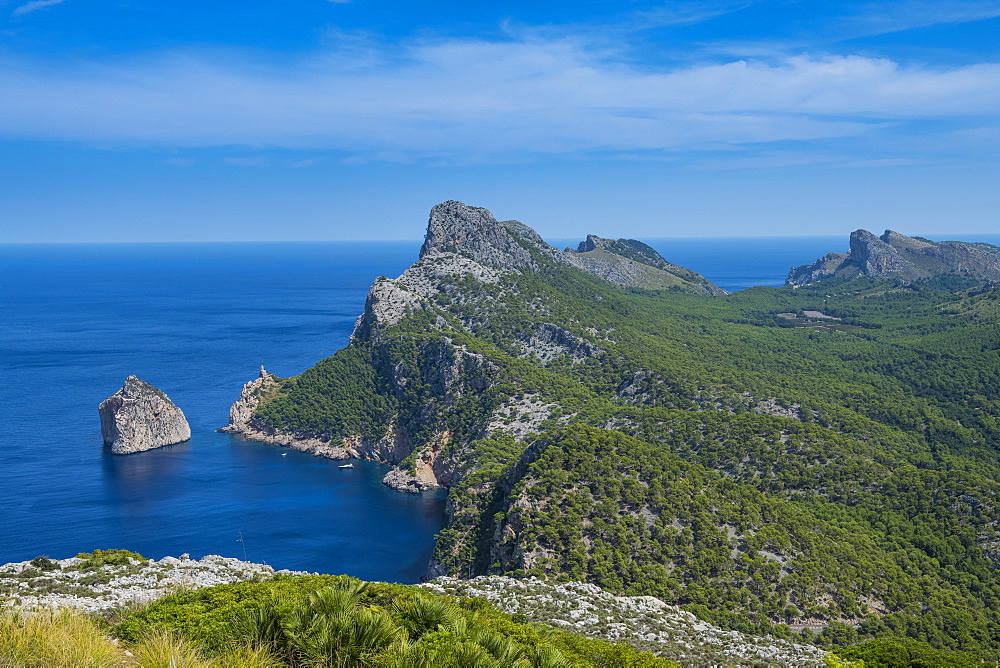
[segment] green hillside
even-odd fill
[[[714,298],[677,290],[655,291],[613,285],[564,262],[532,237],[520,234],[516,259],[464,241],[426,255],[397,282],[384,281],[348,347],[290,380],[257,409],[257,428],[318,435],[332,444],[396,439],[403,472],[431,475],[451,489],[447,525],[438,538],[432,574],[533,574],[557,580],[586,580],[622,594],[651,594],[732,628],[811,636],[831,646],[881,636],[908,636],[941,648],[970,650],[1000,658],[1000,536],[997,528],[1000,463],[1000,356],[995,291],[977,294],[940,276],[913,282],[882,278],[829,279],[798,288],[757,288]]]

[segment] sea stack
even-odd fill
[[[99,407],[102,437],[114,454],[129,454],[190,440],[191,430],[183,413],[164,392],[131,374],[119,390],[102,402]]]

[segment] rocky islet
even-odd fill
[[[122,387],[99,405],[99,413],[103,440],[113,454],[129,454],[186,441],[191,438],[191,429],[183,413],[164,392],[131,374],[126,379]]]

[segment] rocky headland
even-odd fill
[[[588,582],[616,593],[649,594],[731,629],[838,645],[895,632],[922,638],[931,628],[940,647],[954,647],[1000,619],[990,602],[998,586],[992,556],[997,543],[995,453],[997,430],[995,292],[985,288],[998,250],[987,244],[934,243],[893,233],[853,235],[852,250],[799,270],[805,287],[759,288],[722,296],[638,242],[589,237],[577,248],[559,252],[520,222],[498,221],[486,210],[449,201],[433,209],[419,259],[398,277],[376,279],[348,346],[292,378],[274,378],[265,372],[245,389],[228,430],[328,457],[362,457],[394,466],[383,482],[403,492],[448,487],[445,521],[428,564],[428,577],[494,575]],[[995,638],[977,641],[986,654],[1000,647]],[[953,580],[955,570],[977,574],[977,580]],[[825,326],[798,327],[798,315]]]
[[[590,234],[576,249],[568,248],[563,251],[563,260],[617,285],[653,289],[677,289],[710,296],[726,295],[726,291],[711,283],[695,272],[668,262],[656,251],[644,243],[631,239],[606,239]]]
[[[460,287],[469,280],[502,293],[506,279],[553,265],[575,268],[618,286],[649,289],[671,289],[706,296],[727,294],[698,274],[668,262],[645,243],[628,239],[612,240],[590,235],[575,249],[560,251],[546,243],[534,230],[518,221],[499,221],[486,209],[449,200],[432,208],[418,260],[396,279],[378,277],[369,291],[363,313],[358,317],[352,336],[353,345],[382,345],[382,331],[445,300],[475,302]],[[290,448],[334,459],[359,458],[397,466],[384,477],[383,483],[399,491],[413,493],[450,485],[456,478],[462,454],[449,447],[453,435],[448,428],[437,429],[418,442],[411,436],[417,427],[392,419],[378,435],[343,434],[318,430],[287,429],[271,424],[257,409],[276,394],[280,383],[262,368],[258,378],[246,384],[230,411],[230,423],[219,431],[238,434],[247,439]],[[428,356],[420,375],[429,378],[431,395],[448,398],[437,408],[444,409],[465,397],[481,394],[495,382],[499,368],[489,359],[443,335],[426,349]],[[518,355],[547,363],[565,354],[580,362],[603,352],[592,338],[549,322],[537,322],[518,334]],[[491,426],[506,425],[522,438],[535,431],[553,407],[540,405],[517,411],[520,398],[498,408],[484,425],[484,435]],[[397,364],[389,373],[390,390],[398,395],[405,394],[413,372]],[[485,324],[472,314],[461,325],[476,333]],[[442,331],[449,324],[438,315],[433,326]],[[430,407],[420,422],[433,424]]]
[[[1000,281],[1000,248],[989,244],[952,241],[935,242],[919,237],[909,237],[887,229],[880,237],[866,230],[860,229],[851,234],[849,253],[829,253],[814,263],[792,268],[785,283],[795,286],[807,285],[829,277],[854,278],[860,276],[879,278],[893,278],[905,281],[914,281],[951,273],[967,277],[975,282]]]
[[[102,436],[105,444],[109,445],[113,454],[129,454],[186,441],[191,438],[191,431],[183,412],[160,390],[131,374],[119,390],[103,401],[99,406]]]

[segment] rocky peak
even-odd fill
[[[99,404],[102,436],[105,444],[110,445],[113,454],[129,454],[189,440],[191,436],[190,428],[183,413],[163,392],[133,375],[126,377],[123,387]]]
[[[424,243],[420,252],[420,258],[437,253],[456,253],[470,258],[484,265],[503,270],[535,269],[537,265],[525,243],[536,246],[543,253],[555,257],[559,252],[546,244],[535,231],[516,221],[498,222],[488,209],[469,206],[457,201],[448,201],[434,206],[431,211]]]
[[[891,230],[886,230],[880,238],[880,240],[896,248],[919,249],[923,249],[932,247],[936,244],[918,238],[906,236]]]
[[[1000,249],[988,245],[959,242],[932,242],[925,239],[907,236],[888,229],[879,237],[864,229],[858,229],[850,235],[850,251],[847,255],[830,253],[813,264],[792,268],[786,283],[798,286],[833,276],[848,278],[867,276],[882,278],[892,277],[910,281],[951,273],[962,274],[979,281],[1000,281]]]
[[[397,278],[378,277],[369,292],[364,312],[356,323],[351,339],[367,339],[382,329],[426,307],[446,284],[461,276],[473,278],[479,282],[497,284],[505,272],[539,271],[543,265],[572,266],[619,285],[655,289],[677,288],[701,294],[714,295],[727,293],[695,273],[668,263],[655,250],[638,241],[626,239],[612,240],[589,235],[577,251],[561,252],[546,243],[535,230],[517,221],[498,221],[487,209],[452,200],[434,206],[431,211],[419,259]]]
[[[869,276],[885,276],[903,273],[907,267],[907,263],[896,248],[867,230],[859,229],[852,233],[850,237],[850,261],[854,263],[859,267],[862,274]],[[888,237],[888,230],[885,236]]]
[[[607,245],[611,240],[602,238],[592,234],[588,234],[585,240],[581,242],[576,250],[577,253],[582,253],[589,252],[600,249]]]

